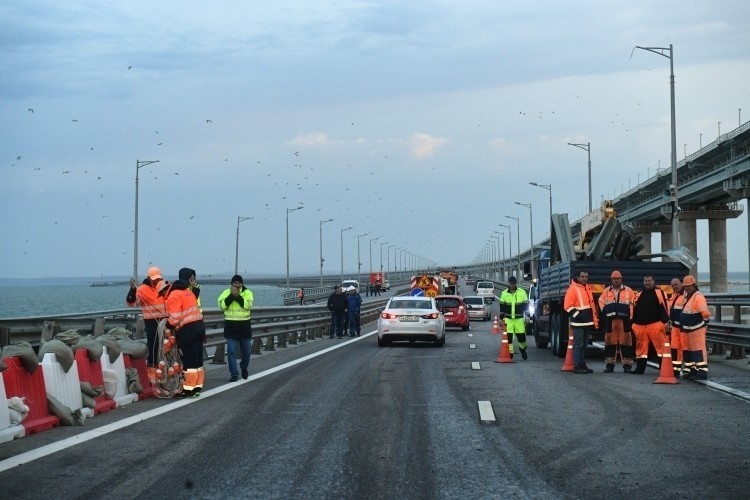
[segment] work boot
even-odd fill
[[[636,368],[629,373],[633,374],[644,374],[647,362],[647,360],[643,358],[640,358],[636,360]]]
[[[573,373],[578,374],[588,374],[589,372],[589,370],[583,365],[577,365],[579,366],[575,366],[573,370]]]
[[[527,360],[528,358],[527,354],[526,349],[520,349],[522,358],[523,360]]]
[[[627,364],[623,366],[623,371],[626,373],[632,373],[632,368],[630,364]]]
[[[614,366],[616,365],[608,363],[605,367],[604,373],[613,373],[614,371]]]
[[[593,373],[593,370],[588,367],[584,361],[581,366],[588,371],[586,372],[588,373]]]
[[[513,359],[514,353],[512,352],[510,352],[510,359]]]

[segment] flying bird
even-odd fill
[[[208,119],[207,118],[206,123],[212,123],[212,120]]]
[[[128,66],[128,70],[132,69],[133,66]]]
[[[27,111],[32,113],[32,114],[34,113],[34,109],[32,108],[28,108]]]
[[[72,122],[77,123],[78,121],[78,119],[72,119]]]
[[[190,216],[189,218],[190,220],[194,219],[195,216]]]
[[[179,173],[178,172],[174,172],[174,175],[179,175]]]

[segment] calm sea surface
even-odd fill
[[[128,285],[93,287],[86,283],[66,284],[0,285],[0,318],[19,318],[37,316],[51,316],[65,314],[93,312],[126,308],[125,298],[128,292]],[[254,306],[282,306],[282,289],[270,286],[253,285],[247,286],[254,293]],[[202,306],[206,308],[218,308],[218,296],[228,287],[224,285],[202,285],[200,295]]]

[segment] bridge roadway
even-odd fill
[[[602,373],[603,360],[592,353],[589,362],[595,373],[584,376],[560,371],[561,361],[547,350],[529,349],[529,359],[511,364],[496,364],[500,337],[491,334],[492,322],[474,322],[470,331],[450,330],[445,348],[414,344],[378,348],[373,324],[363,328],[363,337],[342,340],[323,338],[252,358],[249,380],[229,384],[226,365],[207,365],[206,386],[201,398],[185,400],[146,399],[89,419],[83,427],[60,427],[0,445],[0,481],[4,498],[433,498],[629,499],[635,497],[745,499],[749,490],[750,425],[747,400],[696,382],[655,386],[656,370],[650,368],[644,376]],[[734,386],[740,396],[750,391],[747,360],[734,364],[712,356],[709,373],[712,381]],[[490,401],[497,421],[481,423],[477,401]]]
[[[738,201],[750,199],[750,122],[746,122],[736,129],[720,135],[715,141],[677,162],[679,219],[680,245],[687,247],[694,256],[698,255],[696,223],[699,219],[708,220],[710,242],[704,243],[709,249],[708,269],[713,293],[728,292],[727,265],[727,238],[726,219],[739,217],[745,209]],[[661,249],[672,248],[671,205],[669,195],[671,180],[671,167],[656,170],[654,175],[617,196],[613,201],[619,220],[636,234],[643,234],[645,247],[641,254],[652,254],[651,233],[661,233]],[[509,245],[511,255],[497,261],[502,279],[531,261],[532,255],[530,247],[522,248],[518,257],[513,245]],[[492,277],[493,261],[459,267],[462,273],[468,272],[475,276]],[[550,238],[533,243],[535,257],[541,251],[550,247]],[[571,231],[575,241],[579,238],[584,218],[571,223]],[[691,274],[698,275],[697,264],[690,269]],[[750,247],[750,218],[748,218],[748,244]],[[511,241],[517,236],[517,232],[509,235]]]

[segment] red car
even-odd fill
[[[469,330],[470,325],[470,321],[467,308],[462,297],[455,295],[440,295],[435,297],[437,308],[443,315],[446,321],[446,327],[459,327],[464,331]]]

